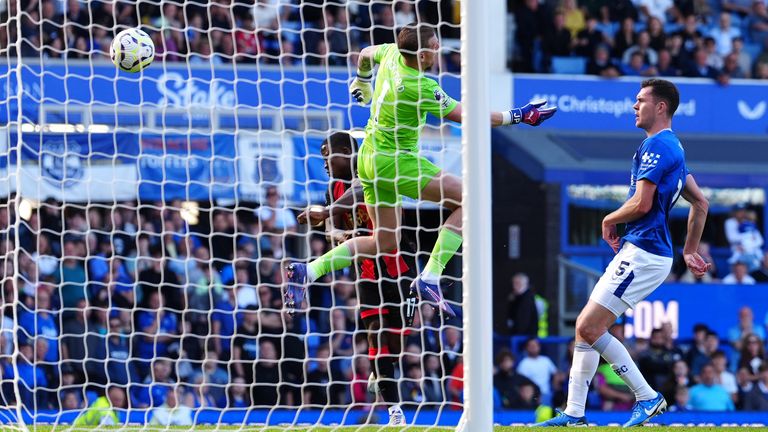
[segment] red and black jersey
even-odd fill
[[[373,224],[364,203],[357,203],[353,209],[344,215],[345,228],[358,231],[355,235],[371,235],[373,231]],[[386,267],[387,276],[391,278],[396,278],[407,273],[409,268],[404,259],[400,255],[398,250],[393,250],[388,254],[381,257],[380,264]],[[364,259],[361,263],[361,279],[376,280],[378,275],[376,269],[376,262],[372,259]],[[334,202],[339,199],[350,186],[350,182],[340,181],[335,181],[331,187],[331,192],[329,201]]]

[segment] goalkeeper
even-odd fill
[[[351,265],[356,255],[374,257],[378,252],[395,250],[399,243],[401,217],[400,196],[440,203],[452,211],[441,229],[427,265],[411,286],[426,299],[435,303],[447,316],[455,316],[455,312],[442,298],[440,278],[447,263],[461,245],[462,199],[461,182],[458,177],[444,172],[425,158],[418,155],[418,139],[428,113],[457,122],[462,120],[462,105],[447,95],[434,80],[423,74],[438,61],[439,43],[432,27],[410,23],[399,32],[396,43],[366,47],[360,54],[357,75],[350,88],[353,97],[360,103],[366,104],[373,101],[366,129],[366,135],[358,156],[358,171],[368,209],[374,228],[374,235],[351,238],[309,264],[293,263],[288,265],[286,273],[288,283],[283,299],[290,314],[302,305],[307,284],[328,273]],[[544,100],[503,112],[491,112],[490,126],[512,125],[522,122],[535,126],[554,115],[556,108],[543,108]],[[373,95],[370,89],[374,63],[379,64]]]
[[[395,365],[402,348],[402,337],[412,325],[417,302],[416,295],[410,295],[402,312],[404,292],[409,292],[408,285],[415,275],[396,249],[374,259],[359,260],[358,296],[361,318],[368,333],[369,357],[374,368],[369,383],[369,390],[380,392],[384,401],[388,406],[390,426],[405,425],[404,415],[399,405],[400,399],[395,374]],[[328,233],[335,243],[342,243],[350,237],[371,235],[372,223],[368,213],[363,205],[363,190],[357,175],[356,140],[346,132],[337,132],[330,135],[321,145],[321,151],[330,180],[328,205],[320,209],[310,208],[298,215],[298,222],[318,225],[330,218],[332,230]],[[403,238],[400,250],[411,252],[410,240]]]

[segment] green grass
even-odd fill
[[[275,427],[265,428],[256,426],[238,427],[229,426],[225,427],[205,426],[194,426],[193,431],[241,431],[274,432],[290,431],[295,432],[328,432],[332,431],[345,432],[392,432],[411,431],[415,432],[438,431],[452,431],[452,428],[427,427],[391,428],[380,426],[365,426],[330,428],[329,427],[295,428],[287,426],[283,428]],[[146,432],[165,431],[169,428],[145,427],[134,427],[122,428],[104,427],[72,428],[68,426],[38,426],[29,429],[35,432],[58,432],[91,431],[95,430],[104,431]],[[699,432],[722,430],[740,431],[745,430],[759,432],[768,432],[768,428],[764,427],[734,428],[702,427],[680,427],[656,426],[652,431]],[[498,426],[494,428],[494,432],[532,432],[550,429],[522,427],[506,427]],[[602,432],[617,432],[625,430],[619,427],[591,427],[590,430],[596,430]],[[191,430],[187,428],[174,427],[169,430]],[[13,430],[0,426],[0,431]]]

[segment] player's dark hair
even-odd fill
[[[436,35],[433,27],[426,24],[419,24],[414,22],[407,25],[400,30],[397,39],[397,45],[401,55],[407,59],[411,59],[415,58],[419,50],[427,48],[430,40]]]
[[[322,146],[328,146],[331,153],[340,153],[347,151],[351,154],[356,152],[358,148],[358,144],[356,139],[346,132],[335,132],[329,136],[323,141]]]
[[[661,79],[650,79],[642,81],[641,88],[651,87],[651,93],[656,99],[660,99],[666,103],[668,108],[668,114],[670,118],[674,115],[679,105],[680,98],[678,89],[672,82]]]

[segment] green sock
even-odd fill
[[[347,245],[345,243],[337,246],[315,260],[309,263],[307,269],[307,274],[309,282],[313,282],[320,277],[328,273],[350,266],[354,260],[352,255]]]
[[[437,241],[430,256],[430,258],[424,270],[424,274],[429,276],[438,278],[443,272],[448,262],[460,248],[463,240],[461,234],[455,232],[443,226],[439,233]]]

